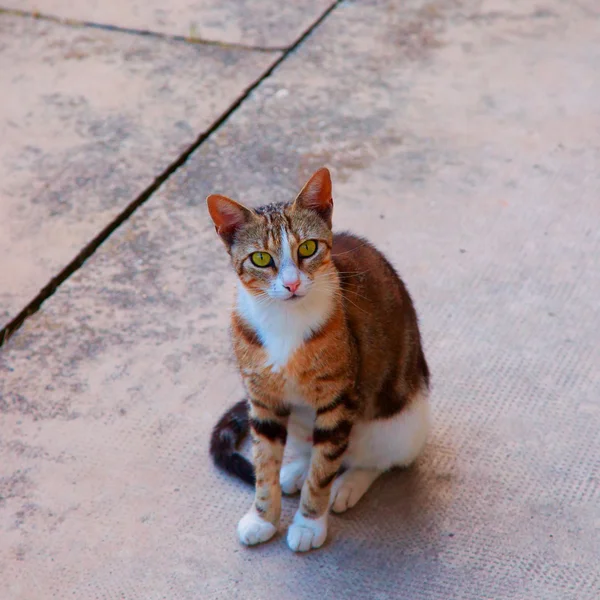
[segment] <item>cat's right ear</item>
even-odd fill
[[[313,174],[299,194],[294,202],[294,206],[299,206],[314,211],[322,217],[330,228],[332,227],[332,217],[333,205],[331,176],[328,168],[321,168]]]
[[[251,211],[242,205],[224,196],[218,195],[210,195],[207,199],[207,204],[209,213],[214,223],[216,231],[229,248],[232,244],[237,230],[252,219],[253,215]]]

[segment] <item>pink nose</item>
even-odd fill
[[[289,291],[294,294],[298,289],[300,286],[301,281],[297,280],[293,282],[284,283],[284,287]]]

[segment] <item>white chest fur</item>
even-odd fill
[[[333,303],[332,294],[326,289],[320,289],[316,285],[303,299],[286,301],[278,300],[263,301],[255,298],[239,283],[237,299],[237,309],[242,317],[254,328],[267,352],[268,356],[268,363],[275,372],[285,366],[294,352],[316,331],[325,323],[331,311]]]

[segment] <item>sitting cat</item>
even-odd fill
[[[424,446],[429,426],[428,398],[429,374],[421,343],[416,312],[406,288],[387,259],[367,241],[348,233],[332,234],[332,190],[329,170],[322,168],[313,175],[294,202],[271,204],[251,210],[219,194],[207,197],[208,209],[239,279],[236,304],[231,320],[234,350],[248,398],[227,411],[215,427],[211,440],[211,453],[216,464],[255,485],[255,502],[237,526],[240,539],[247,546],[267,541],[275,534],[280,519],[281,491],[291,494],[301,489],[300,506],[287,533],[287,543],[293,551],[305,551],[322,546],[327,536],[328,508],[340,513],[356,504],[376,478],[389,468],[412,464]],[[250,428],[252,434],[254,466],[234,449]],[[284,447],[294,450],[295,459],[281,469]]]

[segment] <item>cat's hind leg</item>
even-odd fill
[[[424,447],[430,427],[428,398],[426,392],[418,392],[405,409],[390,417],[356,424],[351,432],[349,446],[342,464],[348,469],[333,484],[330,504],[334,512],[342,512],[355,505],[381,473],[393,467],[406,467],[413,463]]]
[[[374,481],[383,471],[372,469],[368,469],[350,468],[339,476],[334,482],[332,487],[330,505],[333,512],[341,513],[354,506],[366,492]]]

